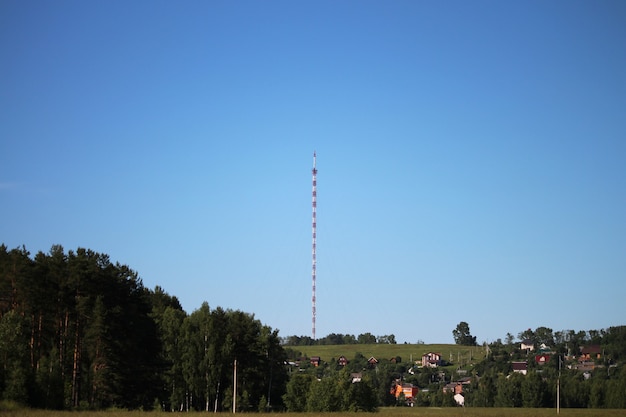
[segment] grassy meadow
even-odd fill
[[[479,346],[473,347],[450,344],[349,344],[345,345],[294,346],[285,346],[296,351],[301,352],[308,357],[315,356],[319,356],[325,363],[344,355],[348,360],[353,359],[356,353],[360,353],[367,358],[374,356],[379,360],[384,359],[388,360],[395,357],[400,356],[403,363],[420,361],[423,354],[430,352],[440,353],[443,359],[456,365],[466,365],[479,362],[485,357],[485,349]]]
[[[382,408],[376,413],[368,413],[372,417],[510,417],[550,417],[557,416],[555,409],[507,408],[423,408],[417,407],[411,408],[403,407],[401,408]],[[0,415],[10,417],[67,417],[80,415],[86,417],[135,417],[161,415],[166,414],[159,412],[121,411],[76,412],[66,411],[27,410],[13,410],[11,411],[2,411]],[[626,410],[580,409],[562,409],[558,417],[611,417],[626,416]],[[276,415],[283,417],[315,417],[324,415],[319,413],[278,413],[264,414],[250,413],[249,416],[264,416],[268,417]],[[356,413],[326,413],[327,416],[338,417],[354,417]],[[210,413],[199,412],[185,413],[185,414],[204,415],[210,415]],[[232,413],[219,413],[224,416]]]

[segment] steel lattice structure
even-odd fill
[[[316,177],[317,173],[316,164],[316,153],[314,152],[313,158],[312,181],[312,339],[315,340],[316,336],[316,196]]]

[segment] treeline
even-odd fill
[[[597,345],[602,347],[604,360],[612,363],[626,360],[626,326],[615,326],[604,329],[586,330],[564,330],[554,331],[550,328],[541,326],[535,329],[528,329],[518,333],[517,338],[518,342],[515,343],[516,338],[511,333],[507,333],[504,342],[500,338],[490,345],[496,348],[503,346],[515,349],[515,345],[524,340],[529,340],[533,342],[535,346],[540,347],[542,344],[551,347],[554,352],[564,355],[571,356],[576,356],[582,346]]]
[[[376,336],[368,332],[360,334],[356,337],[351,334],[332,333],[322,338],[314,339],[308,336],[289,336],[281,339],[283,345],[290,346],[302,346],[325,345],[373,344],[396,344],[395,335],[391,334],[390,335]]]
[[[465,407],[556,407],[558,386],[560,406],[564,408],[626,408],[626,326],[616,326],[605,329],[585,331],[564,330],[555,332],[545,327],[519,332],[519,340],[508,334],[506,341],[498,340],[482,347],[486,352],[484,359],[477,362],[465,359],[455,363],[453,357],[435,367],[422,367],[420,363],[400,358],[379,358],[374,366],[359,352],[343,367],[336,358],[314,365],[303,359],[296,366],[287,387],[285,403],[289,411],[323,412],[345,410],[346,397],[353,399],[351,410],[360,411],[371,410],[381,406],[455,407],[458,403],[454,396],[461,391]],[[417,392],[414,398],[392,395],[390,389],[395,385],[415,387]],[[523,364],[525,373],[515,372],[514,363]],[[595,353],[589,357],[583,355],[592,345]],[[533,350],[521,348],[521,341],[529,343]],[[298,356],[296,350],[287,348],[293,355]],[[348,382],[358,377],[359,384]],[[373,403],[366,398],[376,398]]]
[[[556,387],[560,386],[561,407],[626,408],[626,325],[599,330],[554,332],[546,326],[518,333],[519,341],[511,334],[483,347],[488,353],[480,363],[457,363],[432,368],[398,357],[371,363],[359,352],[344,365],[336,359],[316,364],[286,354],[297,350],[286,347],[321,344],[395,344],[395,336],[331,334],[315,341],[304,336],[280,338],[277,331],[255,319],[253,314],[203,306],[187,315],[176,298],[158,288],[146,289],[135,271],[112,261],[106,255],[82,248],[67,252],[60,246],[53,246],[49,253],[38,252],[33,258],[25,248],[8,249],[0,244],[0,398],[37,408],[82,410],[112,408],[178,411],[228,411],[236,401],[238,411],[282,410],[319,412],[340,411],[374,411],[378,406],[405,405],[408,399],[390,394],[394,385],[413,384],[419,391],[410,403],[419,406],[452,406],[456,403],[450,390],[461,384],[466,406],[529,407],[553,407],[556,402]],[[581,346],[598,345],[602,353],[586,359],[581,369]],[[526,362],[527,375],[513,372],[513,362]],[[536,356],[542,344],[549,360],[542,366]],[[532,341],[535,351],[521,350],[521,340]],[[458,334],[469,333],[469,325]]]
[[[0,398],[33,407],[56,409],[97,409],[116,407],[131,409],[198,410],[230,410],[234,394],[234,364],[237,363],[237,408],[244,410],[281,406],[288,375],[284,363],[286,358],[276,331],[262,324],[250,314],[218,308],[210,309],[206,303],[189,315],[184,312],[178,300],[157,288],[153,291],[145,288],[135,272],[126,266],[111,262],[107,255],[84,249],[66,252],[61,246],[54,246],[48,254],[38,253],[32,258],[25,248],[9,249],[0,245]]]
[[[559,392],[560,407],[569,408],[626,408],[626,367],[623,363],[626,359],[626,326],[616,326],[605,329],[585,331],[568,330],[553,332],[551,328],[541,327],[534,330],[528,329],[518,334],[519,341],[515,342],[514,337],[508,334],[504,343],[500,340],[488,345],[488,354],[484,360],[474,366],[475,377],[465,391],[465,404],[469,406],[494,407],[554,407],[557,402],[557,388]],[[513,362],[521,362],[527,365],[526,374],[513,371]],[[532,342],[533,350],[521,350],[521,341]],[[588,358],[582,353],[592,346],[596,347],[595,352]],[[542,364],[541,357],[550,359]]]
[[[392,359],[380,358],[376,364],[370,363],[367,357],[358,352],[343,366],[336,358],[314,364],[307,360],[303,360],[289,368],[291,374],[284,397],[286,409],[291,412],[311,412],[315,413],[341,411],[374,411],[383,406],[393,406],[398,404],[391,391],[396,381],[400,381],[407,372],[413,365],[409,363],[402,363],[400,356]]]

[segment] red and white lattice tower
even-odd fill
[[[313,158],[312,181],[312,339],[315,340],[316,336],[316,176],[317,172],[316,165],[316,153],[314,152]]]

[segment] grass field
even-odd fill
[[[505,408],[423,408],[419,407],[411,408],[383,408],[377,413],[367,413],[372,417],[498,417],[552,417],[557,416],[555,409]],[[167,413],[131,411],[70,412],[35,410],[15,410],[13,411],[3,411],[0,415],[10,417],[63,417],[78,416],[91,417],[134,417],[163,415]],[[558,417],[611,417],[626,416],[626,410],[580,409],[562,409]],[[356,413],[329,413],[325,414],[315,413],[280,413],[264,414],[250,413],[249,416],[262,416],[269,417],[273,416],[288,417],[315,417],[324,415],[332,417],[354,417]],[[192,412],[183,414],[204,415],[210,415],[211,413]],[[220,413],[224,417],[232,413]]]
[[[379,360],[400,356],[404,363],[420,361],[423,354],[430,352],[436,352],[441,354],[443,359],[458,366],[462,366],[479,362],[485,357],[485,349],[482,347],[471,347],[452,344],[357,344],[353,345],[330,345],[308,346],[285,346],[299,352],[301,352],[308,357],[315,356],[319,356],[323,361],[328,362],[333,359],[337,359],[341,355],[345,356],[348,360],[353,359],[356,353],[360,353],[367,358],[373,356]]]

